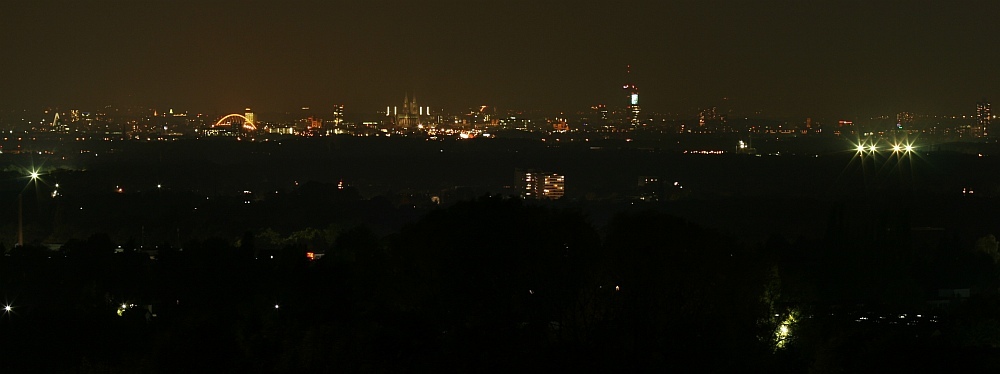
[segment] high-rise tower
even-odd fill
[[[344,119],[344,104],[334,104],[333,107],[333,121],[335,126],[340,126]]]
[[[637,87],[631,80],[631,70],[630,65],[627,65],[627,74],[626,83],[623,85],[623,89],[627,91],[627,100],[626,113],[629,124],[634,127],[640,124],[639,114],[640,116],[639,96]]]
[[[254,113],[252,111],[249,107],[245,109],[245,115],[244,115],[246,123],[256,126],[256,122]]]
[[[989,130],[991,119],[991,106],[989,102],[984,99],[981,102],[977,103],[977,110],[976,114],[977,124],[976,122],[977,135],[984,137],[989,136]]]

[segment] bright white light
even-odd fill
[[[875,145],[873,144],[874,145],[870,145],[868,148],[870,152],[875,152],[877,149]]]
[[[3,309],[4,309],[5,312],[11,312],[12,310],[12,306],[10,305],[5,305]]]
[[[277,304],[275,304],[274,307],[275,309],[279,309],[280,306]]]
[[[865,146],[863,145],[858,145],[857,147],[857,151],[860,153],[865,151]]]
[[[905,145],[904,150],[906,151],[904,152],[909,152],[913,151],[913,146],[911,145]]]
[[[39,174],[37,170],[32,170],[34,171],[31,171],[30,175],[29,175],[32,180],[34,180],[38,178],[39,176]]]
[[[897,144],[895,146],[894,144],[892,148],[893,152],[899,152],[901,150],[901,146]]]

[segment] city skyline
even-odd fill
[[[1,26],[0,47],[11,52],[0,75],[0,105],[9,109],[37,106],[102,106],[107,104],[186,108],[193,111],[224,112],[249,106],[260,112],[282,112],[305,105],[324,109],[340,103],[355,112],[374,112],[396,102],[407,92],[419,96],[424,105],[453,109],[483,105],[551,111],[578,111],[598,104],[625,108],[620,86],[627,80],[641,88],[643,113],[695,113],[698,109],[726,105],[735,112],[773,117],[827,118],[872,116],[906,111],[939,114],[973,114],[971,103],[996,97],[1000,79],[991,65],[1000,52],[988,47],[999,26],[986,22],[946,22],[999,9],[997,3],[972,1],[955,4],[886,1],[856,2],[719,1],[715,2],[506,2],[502,3],[431,1],[414,4],[298,1],[287,7],[274,2],[76,2],[47,1],[1,5],[10,19]]]

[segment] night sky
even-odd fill
[[[645,110],[695,117],[696,109],[724,104],[741,115],[761,110],[763,117],[813,118],[862,117],[908,111],[924,114],[972,114],[979,99],[1000,97],[999,1],[751,1],[354,1],[7,1],[0,2],[0,108],[13,109],[47,106],[94,108],[108,103],[213,112],[238,112],[248,105],[259,112],[285,112],[305,105],[321,109],[340,102],[351,112],[373,112],[388,105],[401,105],[405,92],[416,93],[420,105],[454,110],[486,104],[503,108],[578,111],[598,103],[620,105],[626,64],[631,64]]]

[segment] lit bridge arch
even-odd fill
[[[219,119],[214,125],[213,123],[212,128],[227,124],[231,125],[231,122],[227,122],[227,120],[231,120],[233,118],[241,118],[243,121],[242,128],[249,131],[254,131],[257,129],[254,123],[245,116],[240,114],[229,114]]]

